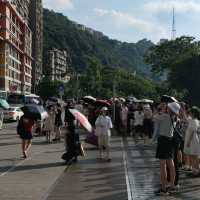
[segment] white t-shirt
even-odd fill
[[[113,128],[112,122],[110,117],[108,116],[106,116],[100,115],[97,119],[95,123],[96,127],[96,129],[98,132],[97,136],[98,135],[106,135],[110,136],[111,135],[110,130],[112,128]]]
[[[134,126],[141,125],[143,125],[144,115],[145,114],[141,111],[135,111],[134,114],[134,118],[135,118],[134,122]]]

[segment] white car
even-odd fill
[[[20,108],[21,107],[10,107],[10,108],[4,111],[4,120],[11,120],[18,121],[24,114]]]

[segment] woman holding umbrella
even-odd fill
[[[67,152],[62,155],[62,159],[66,161],[66,163],[73,159],[76,163],[77,159],[77,155],[78,157],[77,150],[77,144],[76,146],[77,139],[80,140],[78,139],[80,138],[76,138],[75,128],[76,130],[75,123],[75,118],[71,112],[70,113],[69,109],[73,109],[73,105],[72,104],[68,104],[65,109],[65,123],[67,130],[65,137],[65,144],[66,148],[65,149],[66,151]]]
[[[33,136],[32,133],[33,127],[35,123],[36,122],[32,119],[31,119],[25,115],[24,116],[23,115],[19,121],[17,128],[17,132],[19,135],[22,141],[22,151],[24,160],[26,157],[27,159],[28,153],[29,149],[30,151],[31,145],[31,141]]]

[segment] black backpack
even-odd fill
[[[25,129],[23,123],[23,118],[22,116],[18,122],[17,129],[17,134],[19,135],[23,135],[25,133]]]

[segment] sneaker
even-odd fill
[[[153,193],[157,196],[165,196],[169,195],[169,192],[166,190],[160,189],[156,191]]]

